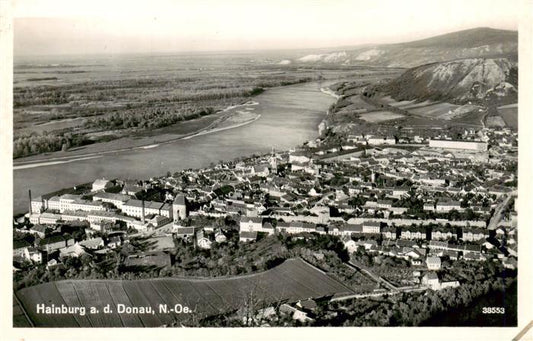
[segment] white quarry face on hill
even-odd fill
[[[317,62],[336,63],[343,62],[347,59],[347,54],[344,50],[343,52],[336,52],[328,54],[315,54],[307,55],[298,59],[301,62]]]
[[[516,90],[513,85],[506,82],[514,63],[505,58],[493,59],[474,58],[470,59],[463,59],[422,66],[412,70],[412,77],[414,82],[419,82],[426,83],[427,89],[433,92],[438,92],[455,97],[461,100],[465,100],[473,97],[484,98],[488,92],[495,91],[499,93],[509,93]]]
[[[384,53],[385,52],[378,49],[370,49],[359,54],[355,59],[361,61],[368,61]]]

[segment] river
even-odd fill
[[[299,85],[271,88],[252,99],[260,104],[254,106],[254,112],[261,115],[257,120],[247,125],[180,140],[171,143],[152,146],[148,148],[112,153],[90,158],[82,158],[66,163],[58,163],[50,162],[43,166],[31,168],[17,169],[13,170],[14,190],[13,210],[14,214],[27,211],[28,203],[28,188],[36,196],[83,183],[91,182],[98,178],[145,179],[188,168],[200,168],[222,160],[230,160],[255,153],[264,153],[273,149],[286,150],[318,136],[317,127],[335,98],[320,91],[320,88],[329,84],[313,82]]]

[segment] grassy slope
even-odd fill
[[[350,289],[299,259],[291,259],[278,266],[265,272],[243,276],[224,278],[195,280],[182,278],[178,279],[171,278],[161,279],[125,281],[99,280],[75,280],[47,283],[20,290],[17,294],[29,315],[37,326],[48,326],[75,327],[89,322],[91,326],[156,326],[171,323],[175,320],[183,321],[192,320],[241,308],[251,296],[258,306],[263,302],[271,304],[283,301],[295,302],[300,299],[333,295],[337,293],[351,293]],[[132,306],[142,306],[149,305],[156,308],[163,303],[173,306],[178,303],[196,309],[194,314],[178,314],[130,315],[127,321],[122,319],[123,315],[103,315],[103,307],[108,304],[115,305],[121,303]],[[65,302],[71,306],[97,306],[101,312],[81,318],[70,315],[59,316],[36,314],[36,304],[42,302],[52,303],[57,306]]]

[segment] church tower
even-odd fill
[[[272,152],[270,160],[270,165],[273,173],[276,173],[277,171],[277,160],[275,152],[273,146],[272,148]]]
[[[181,193],[178,193],[175,198],[172,207],[172,217],[171,217],[174,221],[183,219],[187,217],[187,205],[185,195]]]

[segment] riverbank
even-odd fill
[[[159,130],[157,136],[131,137],[127,143],[135,143],[134,147],[127,149],[122,148],[114,141],[98,146],[98,150],[93,152],[87,148],[76,152],[71,151],[46,155],[47,159],[27,158],[22,162],[16,159],[13,175],[13,214],[27,212],[29,188],[35,196],[84,183],[91,182],[98,178],[145,179],[184,169],[197,169],[207,167],[211,164],[230,160],[249,155],[266,153],[272,150],[287,150],[317,137],[317,128],[333,101],[332,97],[321,92],[320,88],[330,84],[310,81],[309,83],[267,89],[264,93],[258,95],[245,107],[234,108],[208,116],[210,122],[203,122],[201,127],[203,131],[218,119],[222,119],[201,134],[184,140],[185,134],[178,134],[165,129]],[[34,167],[28,166],[46,162],[47,164]]]
[[[223,110],[208,117],[201,118],[177,124],[173,127],[168,127],[151,131],[148,136],[133,138],[131,137],[119,139],[71,149],[65,152],[57,152],[38,155],[14,160],[13,165],[14,170],[38,167],[77,161],[101,156],[106,154],[117,153],[141,149],[147,149],[154,148],[162,144],[167,144],[180,140],[240,127],[252,123],[257,120],[261,116],[250,111],[236,110],[242,108],[249,110],[260,103],[252,101],[248,101],[239,105],[233,105],[228,107]],[[188,128],[193,131],[183,133],[179,133]]]
[[[338,100],[339,98],[340,100],[341,96],[337,94],[332,90],[328,87],[322,87],[320,90],[321,92],[331,96]]]

